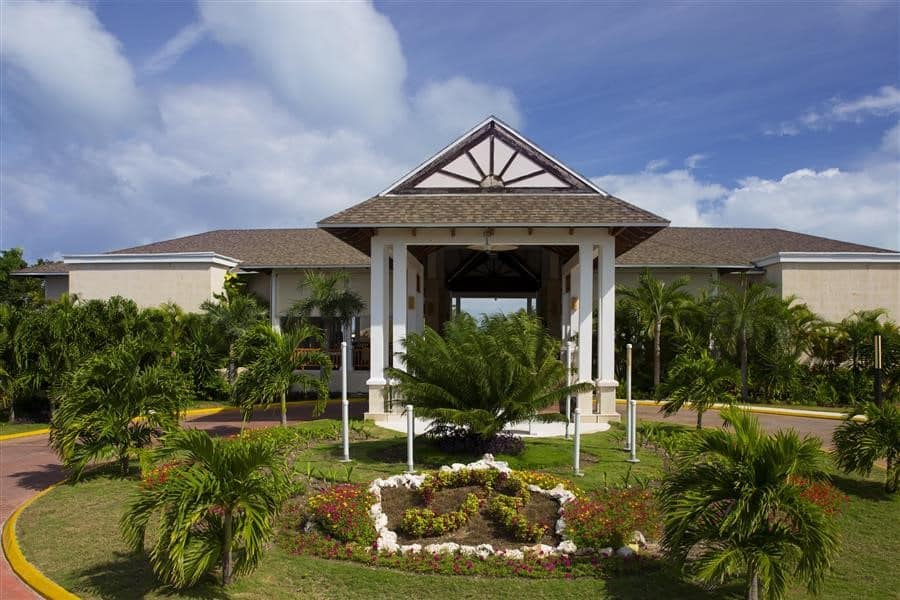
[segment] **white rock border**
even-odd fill
[[[410,489],[418,489],[424,483],[425,475],[403,474],[373,481],[368,490],[377,500],[370,509],[370,516],[377,533],[376,548],[380,551],[391,553],[413,553],[426,552],[434,554],[455,553],[483,558],[496,554],[510,559],[522,560],[526,553],[539,553],[545,555],[574,554],[577,550],[576,544],[565,536],[566,527],[563,515],[564,505],[575,499],[575,495],[561,484],[549,490],[530,484],[527,489],[534,493],[538,493],[556,500],[559,504],[555,533],[563,539],[556,547],[543,544],[524,546],[519,549],[495,549],[489,544],[481,544],[477,546],[463,545],[451,542],[423,546],[419,544],[399,545],[397,533],[389,528],[388,518],[381,508],[381,492],[382,488],[403,487]],[[450,466],[442,466],[439,471],[480,470],[493,469],[501,473],[511,474],[513,470],[504,461],[495,461],[491,454],[485,454],[480,460],[467,464],[455,463]]]

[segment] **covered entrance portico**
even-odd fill
[[[421,332],[426,323],[437,329],[453,315],[452,297],[470,294],[507,296],[513,294],[533,299],[533,308],[553,334],[575,344],[572,381],[592,383],[595,391],[580,394],[576,401],[584,421],[601,422],[616,420],[614,360],[615,257],[668,224],[665,220],[603,192],[494,118],[490,118],[376,197],[323,220],[319,226],[370,255],[370,348],[369,407],[366,417],[378,421],[401,409],[402,401],[392,399],[384,368],[392,364],[402,369],[403,340],[409,332]],[[594,335],[594,314],[599,322]]]

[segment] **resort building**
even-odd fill
[[[436,328],[475,299],[498,298],[514,302],[541,317],[550,331],[575,344],[576,381],[594,382],[596,391],[577,398],[583,419],[596,422],[617,419],[613,363],[615,286],[633,284],[644,268],[666,281],[687,274],[694,291],[741,274],[772,283],[782,296],[796,296],[825,319],[840,319],[857,309],[885,308],[893,318],[900,318],[900,256],[898,252],[776,229],[668,227],[668,220],[604,192],[497,119],[489,118],[376,196],[320,221],[317,228],[220,230],[105,253],[64,256],[63,261],[23,270],[17,274],[43,277],[48,298],[67,292],[86,298],[129,297],[145,307],[173,301],[186,310],[194,310],[223,289],[226,272],[239,273],[252,291],[269,303],[273,327],[302,293],[299,285],[307,269],[344,270],[350,274],[350,286],[364,297],[367,309],[353,323],[351,387],[369,395],[368,417],[381,420],[400,407],[391,406],[384,371],[396,358],[407,332]]]

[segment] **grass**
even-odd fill
[[[49,428],[49,423],[15,423],[11,424],[7,422],[0,422],[0,435],[4,435],[22,433]]]
[[[461,598],[512,598],[535,597],[560,598],[741,598],[739,586],[711,593],[679,580],[674,574],[664,570],[633,575],[618,575],[602,579],[546,580],[473,578],[462,576],[420,575],[289,554],[277,547],[271,548],[257,572],[238,580],[225,591],[206,583],[182,595],[157,585],[145,557],[130,555],[119,537],[118,521],[130,493],[137,487],[136,482],[100,475],[78,484],[61,486],[36,502],[19,518],[18,533],[26,556],[48,576],[84,598],[171,598],[175,597],[280,598],[395,598],[434,596]],[[878,481],[839,475],[834,482],[852,498],[840,519],[844,547],[821,598],[897,598],[891,575],[900,560],[899,496],[885,497]],[[352,444],[350,467],[335,462],[340,453],[339,443],[325,443],[301,450],[296,457],[297,468],[338,480],[368,481],[376,477],[403,472],[405,465],[405,440],[402,435],[374,428],[372,440]],[[659,459],[647,452],[640,453],[641,462],[630,471],[615,430],[610,433],[586,435],[582,438],[584,478],[571,478],[579,488],[588,489],[634,477],[650,477],[658,473]],[[565,477],[571,477],[571,442],[560,439],[528,439],[525,452],[520,457],[506,457],[513,467],[544,470]],[[434,467],[454,462],[467,462],[471,457],[445,456],[423,440],[416,440],[416,468]],[[310,427],[333,427],[333,422],[311,422]],[[807,598],[803,590],[792,590],[790,598]]]

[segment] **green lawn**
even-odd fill
[[[49,423],[15,423],[11,424],[7,422],[0,422],[0,435],[4,435],[22,433],[49,428]]]
[[[255,598],[396,598],[437,596],[459,598],[739,598],[738,587],[709,593],[680,581],[670,572],[660,571],[602,579],[546,580],[473,578],[462,576],[419,575],[373,568],[354,563],[293,556],[274,546],[254,574],[239,580],[225,592],[214,586],[200,586],[190,593],[181,595],[157,586],[145,558],[129,555],[120,539],[117,523],[129,493],[136,488],[136,481],[99,476],[80,484],[61,486],[32,505],[20,518],[17,530],[26,556],[51,578],[85,598],[147,598],[202,597]],[[900,560],[900,546],[898,542],[900,498],[885,498],[876,482],[841,476],[835,482],[852,497],[841,520],[845,547],[824,589],[824,598],[897,598],[891,575]],[[363,482],[378,476],[403,472],[405,460],[405,438],[392,432],[375,429],[376,439],[351,445],[354,461],[352,471],[335,462],[340,452],[338,444],[322,444],[299,452],[296,465],[302,472],[308,469],[336,478]],[[607,482],[619,483],[629,470],[616,435],[608,433],[583,436],[582,468],[587,474],[574,483],[585,490]],[[570,475],[571,443],[560,439],[529,440],[524,455],[509,459],[512,466],[545,470],[563,476]],[[417,466],[435,467],[451,462],[467,462],[469,458],[447,457],[422,442],[417,443]],[[649,477],[657,473],[659,459],[644,452],[630,476]],[[791,598],[805,598],[806,594],[795,590]]]

